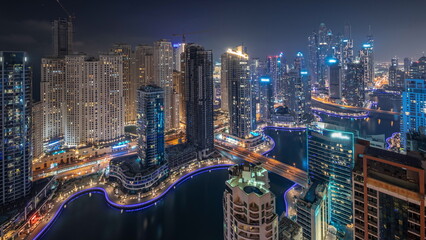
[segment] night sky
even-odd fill
[[[426,50],[426,0],[328,0],[299,0],[295,1],[279,0],[225,0],[209,1],[201,0],[161,1],[125,0],[106,1],[94,0],[61,0],[62,4],[75,16],[74,32],[75,50],[92,54],[107,51],[114,42],[123,42],[132,44],[149,43],[162,38],[170,39],[177,43],[181,38],[170,36],[174,33],[191,32],[199,33],[187,36],[187,42],[199,43],[212,50],[216,59],[228,48],[244,43],[247,47],[251,57],[264,57],[282,51],[292,59],[297,51],[307,51],[307,36],[323,22],[335,32],[343,32],[344,23],[351,24],[356,50],[365,41],[369,25],[371,25],[375,39],[375,49],[376,59],[380,61],[389,61],[391,57],[420,57]],[[0,18],[0,50],[24,50],[28,52],[35,68],[39,69],[39,57],[51,54],[51,21],[59,17],[67,17],[55,0],[11,0],[3,2]],[[35,69],[35,79],[39,75]]]

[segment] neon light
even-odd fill
[[[124,144],[122,145],[114,146],[111,148],[115,149],[125,147],[128,145]]]
[[[362,47],[366,48],[370,48],[371,46],[371,44],[367,43],[362,45],[364,46]]]
[[[260,81],[263,82],[270,82],[270,78],[260,78]]]
[[[329,58],[328,63],[337,63],[337,59],[332,59],[334,58],[330,59]]]
[[[303,70],[299,73],[302,75],[308,75],[308,71],[304,70]]]
[[[333,132],[331,135],[332,138],[337,138],[347,140],[351,139],[349,137],[349,136],[344,135],[340,132]]]

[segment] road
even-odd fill
[[[252,152],[244,148],[229,144],[219,140],[215,140],[215,147],[219,150],[240,158],[246,161],[254,164],[261,163],[264,168],[292,181],[304,187],[307,187],[308,181],[308,177],[307,172],[304,171],[274,159],[266,157],[260,154]]]
[[[358,107],[346,105],[343,105],[335,103],[325,101],[322,99],[316,97],[312,97],[312,100],[325,104],[337,107],[348,109],[359,110],[373,112],[387,114],[396,115],[400,115],[400,112],[386,111],[387,110],[374,109]]]

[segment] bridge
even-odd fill
[[[400,112],[386,111],[387,110],[374,109],[359,107],[352,106],[339,104],[325,101],[322,99],[316,97],[312,97],[312,100],[328,105],[329,105],[342,108],[345,109],[358,110],[371,112],[387,114],[394,115],[400,115]]]
[[[266,157],[261,154],[255,153],[244,148],[223,142],[215,139],[215,147],[220,151],[224,152],[242,159],[248,162],[255,164],[261,163],[262,167],[269,171],[273,172],[296,183],[301,186],[306,187],[308,186],[308,174],[304,171],[290,165],[286,164],[274,159]]]

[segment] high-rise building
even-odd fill
[[[413,62],[411,65],[409,74],[409,78],[418,79],[426,79],[426,56],[424,56],[420,58],[419,57],[418,61]]]
[[[66,55],[72,54],[73,52],[73,24],[71,20],[73,20],[71,18],[65,19],[59,18],[61,19],[55,20],[53,21],[52,26],[53,52],[53,56],[56,57],[63,57]]]
[[[32,155],[34,159],[36,159],[42,156],[44,151],[43,148],[43,106],[41,101],[37,102],[32,104],[32,122],[31,126],[32,130]]]
[[[342,96],[342,68],[338,59],[336,58],[330,58],[326,60],[329,67],[329,80],[330,84],[329,89],[329,97],[332,99],[340,99]]]
[[[275,208],[275,196],[269,189],[268,171],[259,166],[252,166],[248,165],[235,165],[229,169],[230,176],[227,181],[223,198],[224,224],[224,240],[241,239],[265,239],[278,240],[278,217]]]
[[[176,71],[182,71],[182,65],[181,67],[182,57],[183,52],[184,54],[186,44],[184,43],[177,43],[173,44],[173,64],[174,68],[172,68]]]
[[[136,120],[136,91],[138,87],[138,79],[133,77],[132,73],[134,65],[132,65],[133,59],[133,55],[131,45],[118,43],[114,44],[110,51],[113,53],[122,56],[123,68],[122,66],[123,71],[122,75],[123,81],[124,112],[125,125],[134,124]]]
[[[153,46],[147,45],[139,45],[135,47],[134,55],[133,58],[135,62],[135,66],[133,69],[133,75],[136,76],[138,84],[137,89],[143,85],[154,84],[153,54]]]
[[[307,131],[308,147],[308,174],[312,182],[324,183],[328,183],[328,192],[330,223],[340,231],[347,232],[346,228],[352,224],[352,187],[351,174],[354,164],[354,133],[350,132],[339,126],[319,122],[312,125]]]
[[[365,92],[364,69],[362,64],[358,63],[350,63],[346,65],[347,68],[345,72],[344,87],[342,93],[344,99],[346,104],[354,106],[363,107],[365,100]]]
[[[202,46],[194,44],[188,44],[185,50],[185,90],[186,112],[186,134],[187,142],[193,145],[200,152],[200,156],[205,156],[214,149],[213,109],[213,62],[212,51],[206,50]]]
[[[222,74],[222,81],[227,82],[227,93],[230,123],[230,134],[239,138],[244,139],[250,137],[250,133],[252,130],[252,121],[256,121],[252,117],[252,108],[251,87],[250,74],[249,57],[243,46],[239,46],[234,49],[228,49],[228,51],[222,55],[222,70],[224,74]]]
[[[65,59],[52,57],[53,58],[41,58],[41,99],[43,111],[42,129],[43,133],[42,137],[42,141],[48,141],[52,139],[59,139],[64,137],[65,131],[65,122],[66,100],[65,95],[67,91],[65,89],[66,84],[65,67]]]
[[[297,222],[303,229],[303,238],[307,240],[325,240],[327,235],[329,218],[328,214],[328,206],[329,204],[328,199],[327,184],[319,184],[315,181],[311,186],[303,191],[301,195],[297,198],[296,202]]]
[[[403,145],[407,151],[411,150],[406,142],[408,132],[423,132],[426,127],[426,79],[406,79],[405,84],[405,89],[402,94],[402,111],[401,115],[402,119],[401,124],[401,136]]]
[[[410,73],[410,68],[412,63],[412,59],[407,57],[405,58],[404,59],[404,72],[408,77],[409,71]]]
[[[31,171],[32,152],[31,135],[31,70],[28,64],[28,58],[26,52],[0,52],[0,90],[1,98],[0,133],[0,179],[1,183],[0,192],[0,206],[4,206],[30,195],[31,183],[30,181]]]
[[[271,114],[273,113],[274,109],[274,103],[273,86],[272,79],[268,76],[262,76],[261,78],[260,76],[259,87],[260,92],[259,90],[260,95],[259,100],[259,106],[260,120],[264,122],[267,122],[271,120]]]
[[[351,26],[352,25],[346,24],[344,28],[344,33],[343,37],[341,41],[342,53],[340,61],[341,61],[343,66],[354,61],[353,38],[352,40],[351,31]]]
[[[65,101],[66,105],[65,120],[65,144],[68,146],[77,146],[89,144],[98,144],[111,143],[124,137],[124,107],[122,74],[123,70],[122,56],[118,55],[100,55],[99,59],[89,58],[84,55],[69,55],[65,57]]]
[[[405,72],[399,69],[398,60],[397,58],[392,58],[391,60],[391,64],[389,68],[388,77],[389,86],[393,88],[398,90],[402,90],[404,89],[405,77]]]
[[[374,41],[370,40],[368,42],[363,44],[359,54],[360,56],[360,62],[362,65],[364,69],[364,76],[365,86],[368,87],[372,87],[374,84],[374,79],[375,75],[374,70],[374,59],[373,42]]]
[[[328,75],[328,67],[326,63],[326,59],[331,56],[335,56],[334,51],[337,49],[335,45],[338,42],[330,29],[323,23],[321,23],[318,32],[314,32],[309,38],[309,67],[311,74],[313,77],[313,82],[315,86],[315,90],[320,93],[325,92],[329,84]]]
[[[309,122],[311,118],[311,90],[310,77],[305,67],[303,54],[300,52],[298,52],[294,62],[294,68],[290,70],[286,77],[288,82],[288,91],[286,103],[290,111],[295,119],[296,123],[301,124]]]
[[[287,72],[287,67],[286,60],[282,52],[278,55],[274,56],[268,56],[266,63],[266,74],[271,78],[274,92],[273,93],[275,102],[281,103],[285,102],[286,98],[286,94],[288,93],[288,85],[285,76]]]
[[[173,49],[172,44],[167,40],[163,39],[154,43],[153,56],[154,84],[160,87],[164,90],[165,121],[165,126],[166,132],[175,129],[179,128],[179,105],[173,100],[175,95],[173,89]]]
[[[425,192],[425,171],[421,164],[424,159],[416,155],[406,155],[380,149],[369,146],[368,142],[362,141],[358,141],[356,145],[356,161],[352,176],[353,181],[354,235],[354,240],[371,239],[425,239],[426,235],[425,212],[426,197]]]
[[[138,109],[137,120],[138,148],[138,153],[141,160],[141,164],[144,170],[149,171],[153,171],[165,164],[165,145],[164,138],[165,124],[164,91],[162,88],[152,85],[146,85],[137,90],[138,97],[137,108]]]

